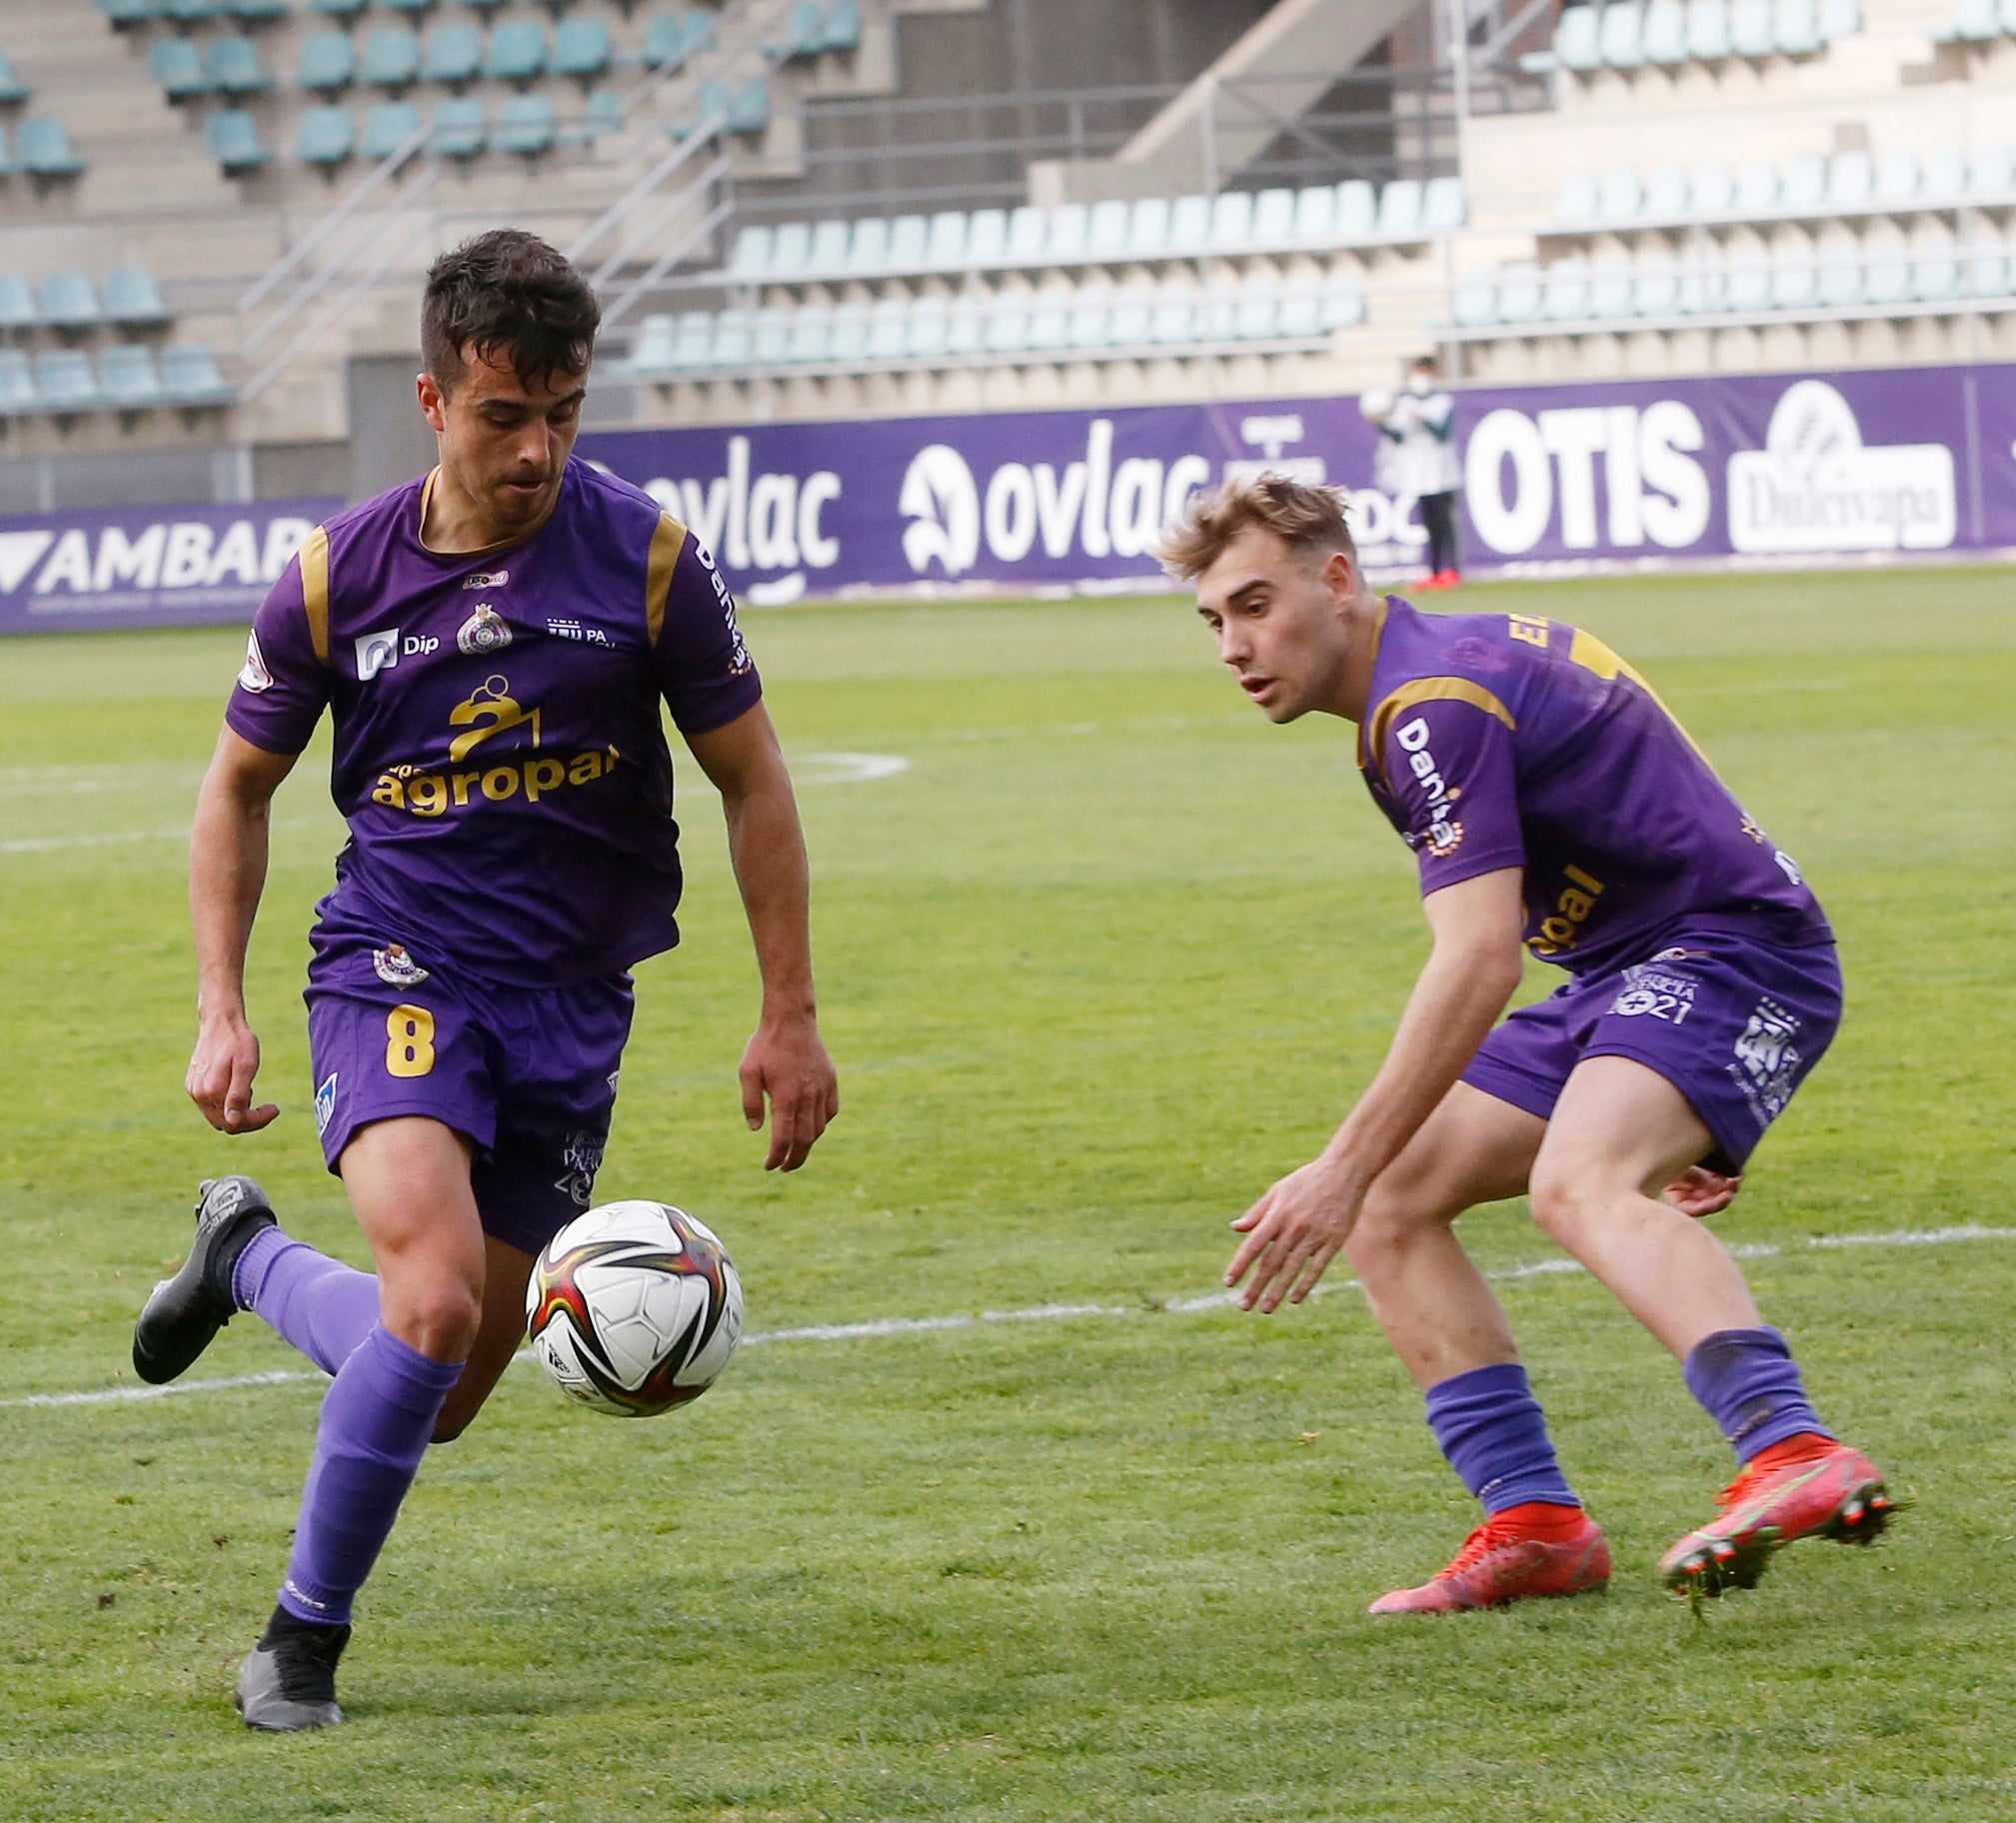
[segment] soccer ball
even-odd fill
[[[741,1334],[745,1306],[739,1275],[722,1242],[703,1222],[674,1206],[642,1199],[598,1205],[559,1230],[536,1259],[526,1295],[532,1350],[550,1377],[570,1396],[600,1412],[631,1417],[654,1415],[696,1398],[724,1372]]]
[[[1396,402],[1394,393],[1386,389],[1379,388],[1365,391],[1359,397],[1358,404],[1361,415],[1370,422],[1380,424],[1390,415]]]

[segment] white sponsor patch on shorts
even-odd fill
[[[315,1092],[314,1111],[318,1135],[326,1131],[334,1115],[338,1080],[338,1072],[332,1071]]]

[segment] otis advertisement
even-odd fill
[[[219,507],[134,508],[0,519],[0,633],[208,623],[246,623],[312,529],[343,505],[339,500],[313,499]]]
[[[1402,578],[1418,571],[1426,537],[1414,500],[1373,486],[1377,431],[1346,398],[584,435],[580,452],[650,491],[709,544],[736,589],[755,607],[814,596],[921,587],[1008,591],[1123,587],[1157,579],[1150,550],[1157,531],[1192,490],[1257,467],[1348,489],[1355,532],[1369,569]],[[1466,566],[1471,575],[1534,574],[1618,565],[2016,550],[2016,366],[1620,382],[1456,392]]]

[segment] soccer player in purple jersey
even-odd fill
[[[1589,634],[1529,613],[1430,616],[1366,590],[1339,502],[1328,491],[1263,476],[1194,503],[1161,552],[1169,571],[1191,583],[1222,660],[1272,723],[1325,712],[1359,725],[1358,762],[1374,800],[1417,855],[1432,946],[1382,1066],[1319,1157],[1279,1180],[1233,1226],[1245,1235],[1224,1274],[1248,1310],[1302,1300],[1340,1249],[1348,1256],[1393,1347],[1422,1390],[1436,1442],[1487,1516],[1440,1574],[1372,1603],[1373,1614],[1452,1611],[1598,1587],[1609,1578],[1609,1549],[1562,1473],[1501,1306],[1451,1231],[1466,1208],[1527,1192],[1536,1220],[1681,1361],[1687,1385],[1725,1432],[1741,1465],[1714,1518],[1675,1543],[1659,1566],[1667,1586],[1693,1596],[1753,1585],[1775,1547],[1810,1534],[1867,1542],[1892,1511],[1878,1468],[1827,1430],[1809,1402],[1784,1336],[1763,1322],[1732,1256],[1694,1217],[1727,1206],[1747,1156],[1835,1033],[1842,995],[1834,937],[1796,867],[1746,815],[1639,675]],[[1551,997],[1499,1019],[1521,977],[1523,944],[1570,975]]]
[[[729,845],[762,971],[762,1017],[740,1064],[744,1114],[753,1130],[772,1117],[766,1168],[797,1169],[838,1109],[836,1076],[817,1027],[809,941],[807,861],[791,784],[723,579],[689,531],[642,492],[572,457],[600,314],[591,290],[559,254],[530,234],[483,234],[435,263],[423,299],[420,405],[439,442],[433,474],[348,510],[312,534],[262,607],[197,807],[190,893],[200,975],[199,1028],[187,1089],[215,1128],[238,1135],[264,1129],[279,1111],[251,1098],[260,1052],[244,1006],[243,963],[266,870],[269,803],[327,709],[335,726],[331,791],[351,830],[313,932],[307,999],[318,1131],[373,1252],[376,1275],[356,1271],[287,1236],[255,1181],[231,1175],[202,1186],[191,1256],[150,1298],[135,1329],[134,1363],[147,1381],[174,1379],[238,1309],[252,1309],[331,1375],[288,1571],[271,1622],[238,1676],[238,1704],[249,1726],[284,1731],[341,1722],[333,1681],[356,1595],[381,1550],[426,1446],[467,1428],[523,1338],[525,1286],[536,1250],[592,1200],[632,1015],[631,965],[676,943],[681,875],[662,702],[725,803]]]

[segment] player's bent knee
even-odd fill
[[[1614,1199],[1605,1185],[1592,1174],[1570,1169],[1535,1168],[1529,1189],[1529,1198],[1534,1219],[1549,1236],[1572,1251],[1577,1237],[1584,1232],[1598,1210]]]
[[[457,1282],[409,1289],[397,1297],[386,1297],[383,1318],[391,1332],[423,1354],[438,1361],[466,1360],[480,1330],[481,1300],[470,1288]]]

